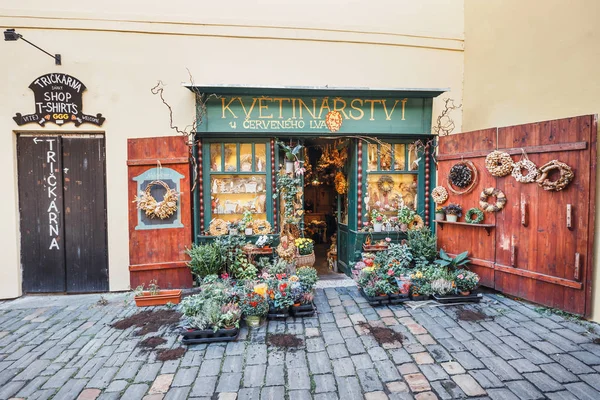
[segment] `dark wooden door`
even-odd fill
[[[106,218],[105,179],[105,162],[104,137],[86,137],[80,136],[62,137],[65,221],[66,292],[99,292],[108,290],[108,271]]]
[[[439,179],[444,185],[449,169],[461,159],[473,161],[479,172],[480,181],[471,194],[459,196],[451,194],[449,201],[461,204],[464,210],[478,206],[478,194],[486,187],[497,187],[505,193],[507,200],[505,208],[496,214],[485,214],[485,223],[493,224],[492,234],[488,237],[484,229],[462,225],[443,225],[443,230],[438,228],[438,245],[455,254],[468,249],[473,260],[471,268],[481,275],[482,284],[512,295],[577,314],[591,315],[592,261],[594,233],[597,116],[584,116],[466,133],[440,138]],[[573,169],[576,177],[567,188],[558,192],[544,190],[535,183],[520,183],[510,176],[496,178],[491,176],[483,164],[486,155],[494,149],[508,152],[516,162],[524,154],[539,167],[552,160],[562,161]]]
[[[18,176],[21,237],[21,259],[23,274],[23,291],[28,293],[45,292],[65,292],[64,214],[62,170],[62,153],[60,149],[60,138],[56,136],[33,137],[21,135],[17,141]]]
[[[104,138],[100,136],[81,135],[77,136],[42,136],[20,135],[17,142],[18,155],[19,199],[21,226],[21,255],[23,275],[23,291],[27,293],[67,292],[71,293],[108,291],[108,270],[106,230],[105,165]]]

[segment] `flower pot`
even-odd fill
[[[458,216],[453,214],[447,214],[446,217],[447,221],[450,222],[457,222],[458,220]]]
[[[299,255],[296,259],[296,266],[299,267],[307,266],[311,267],[314,265],[315,261],[315,257],[314,250],[313,252],[307,255]]]
[[[433,299],[442,304],[463,303],[468,302],[468,303],[475,302],[479,302],[483,297],[481,293],[476,293],[472,291],[467,295],[457,294],[441,296],[433,294]]]
[[[213,329],[206,330],[190,329],[185,329],[181,331],[182,339],[182,344],[196,344],[218,342],[222,342],[233,341],[237,339],[239,335],[239,329],[234,327],[230,329],[220,329],[215,332]]]
[[[403,232],[407,232],[408,230],[408,225],[406,224],[401,224],[400,227],[400,231]]]
[[[436,213],[435,216],[435,220],[438,221],[444,221],[445,217],[445,214],[443,213]]]
[[[380,223],[374,223],[373,226],[374,232],[381,232],[382,230],[382,224]]]
[[[462,291],[461,290],[460,295],[465,296],[469,296],[471,292],[472,291],[466,290],[468,291]]]
[[[272,307],[270,307],[267,315],[267,319],[271,320],[276,319],[285,318],[289,317],[289,308],[281,308],[277,309]]]
[[[245,228],[244,232],[246,236],[247,235],[248,236],[253,234],[253,229],[251,228]]]
[[[308,304],[300,304],[291,308],[291,312],[293,317],[299,317],[312,316],[316,310],[316,309],[313,302]]]
[[[181,299],[181,290],[160,290],[157,295],[150,295],[150,291],[144,291],[142,296],[136,296],[134,297],[136,305],[139,307],[148,306],[153,306],[164,305],[168,303],[179,304]]]
[[[367,295],[361,288],[360,293],[366,298],[368,302],[371,306],[375,306],[384,305],[389,303],[389,296],[387,295],[381,295],[372,297]]]
[[[238,230],[236,229],[229,229],[229,235],[234,236],[232,235],[236,235],[238,234]]]
[[[246,321],[249,327],[251,328],[255,328],[260,326],[260,316],[247,316],[246,319]]]
[[[294,171],[294,162],[292,161],[286,160],[285,165],[285,169],[286,173],[293,173]]]

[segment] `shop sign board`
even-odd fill
[[[267,132],[312,133],[316,134],[331,133],[339,134],[362,133],[396,133],[429,134],[432,98],[396,97],[340,97],[320,96],[300,97],[278,96],[240,96],[222,95],[207,101],[202,125],[198,129],[207,132],[237,132],[254,133]]]
[[[78,79],[69,75],[61,73],[49,73],[35,79],[28,87],[34,92],[34,113],[24,115],[18,113],[13,117],[14,121],[20,126],[30,123],[37,123],[42,126],[49,122],[61,125],[72,121],[77,127],[84,123],[90,123],[101,127],[105,119],[102,114],[90,115],[84,114],[82,110],[82,94],[86,90],[86,86]]]

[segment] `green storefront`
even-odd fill
[[[304,144],[302,159],[308,167],[305,174],[303,201],[306,206],[299,230],[330,242],[333,233],[337,233],[337,265],[341,272],[349,273],[349,262],[354,261],[367,238],[376,241],[388,237],[395,241],[401,241],[406,235],[390,225],[382,227],[389,230],[379,233],[369,233],[364,231],[370,220],[370,213],[374,208],[390,218],[396,214],[400,203],[415,209],[429,226],[432,220],[434,203],[427,194],[434,185],[434,148],[431,131],[432,99],[446,90],[427,89],[297,88],[277,88],[222,86],[189,86],[196,93],[198,118],[202,120],[197,133],[197,153],[200,172],[194,195],[194,221],[196,242],[202,242],[227,233],[223,223],[242,219],[244,211],[251,211],[254,221],[267,221],[276,236],[281,228],[281,204],[274,196],[278,174],[285,158],[277,140],[293,145]],[[341,173],[347,183],[347,190],[337,193],[335,180]]]

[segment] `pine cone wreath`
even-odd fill
[[[454,165],[451,169],[449,173],[450,180],[453,185],[460,188],[464,188],[468,186],[472,183],[473,175],[471,170],[465,163],[459,163]]]

